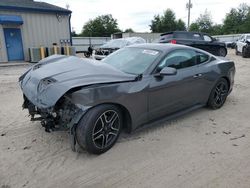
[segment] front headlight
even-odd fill
[[[42,93],[48,86],[56,82],[56,79],[52,78],[45,78],[43,79],[39,82],[37,90],[38,90],[38,93]]]

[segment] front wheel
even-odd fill
[[[213,109],[218,109],[222,107],[225,102],[228,95],[229,87],[227,81],[223,78],[221,78],[216,84],[212,90],[209,97],[208,103],[208,107],[209,107]]]
[[[113,105],[105,104],[106,105],[101,105],[93,108],[85,114],[79,123],[76,128],[76,138],[78,143],[81,147],[86,149],[89,153],[98,154],[104,153],[112,147],[116,142],[118,138],[121,131],[122,125],[122,116],[118,107]]]
[[[239,55],[239,53],[237,49],[237,46],[235,46],[235,55]]]

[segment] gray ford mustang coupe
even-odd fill
[[[222,107],[234,84],[235,67],[234,62],[221,57],[217,57],[201,50],[186,46],[170,44],[142,44],[124,48],[115,52],[99,62],[70,56],[55,55],[42,60],[33,66],[19,78],[20,85],[23,92],[24,99],[23,108],[27,108],[32,120],[40,120],[46,131],[57,130],[69,130],[72,150],[79,146],[94,154],[100,154],[110,149],[116,142],[122,129],[129,132],[143,125],[169,118],[190,110],[204,106],[208,106],[214,110]]]

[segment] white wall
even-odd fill
[[[5,43],[4,33],[2,27],[1,23],[0,25],[0,62],[7,62],[7,55]]]
[[[57,43],[59,45],[61,39],[70,39],[69,22],[69,15],[61,15],[61,19],[58,20],[56,13],[30,13],[22,12],[4,11],[0,10],[0,14],[11,15],[18,15],[22,17],[24,23],[19,27],[21,28],[23,47],[24,51],[25,61],[29,61],[29,57],[28,50],[29,47],[35,47],[46,46],[51,47],[53,43]],[[6,62],[7,60],[5,44],[4,45],[5,49],[1,48],[0,51],[1,56],[0,58],[0,62]],[[2,25],[0,28],[0,40],[3,44],[4,37],[3,33],[2,28],[10,26]]]

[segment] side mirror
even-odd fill
[[[161,72],[157,75],[160,76],[175,75],[177,74],[177,69],[170,67],[165,67],[160,71]]]

